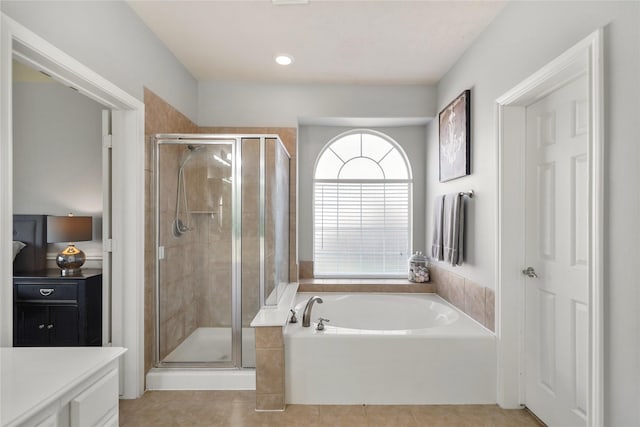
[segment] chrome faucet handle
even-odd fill
[[[324,318],[320,317],[319,319],[318,317],[318,324],[316,328],[316,330],[321,331],[325,329],[325,326],[323,322],[328,322],[331,320]]]
[[[292,309],[290,309],[290,311],[292,314],[290,318],[289,323],[297,323],[297,321],[296,312]]]

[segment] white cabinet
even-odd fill
[[[115,369],[110,371],[103,377],[89,387],[70,401],[70,427],[81,427],[98,425],[100,421],[118,409],[118,371]]]
[[[37,424],[36,423],[36,427],[59,427],[58,420],[58,415],[57,413],[53,413]]]
[[[0,349],[2,387],[0,413],[2,417],[0,423],[4,427],[84,427],[118,426],[118,406],[119,392],[118,357],[127,350],[119,348],[74,347],[70,348],[25,348]]]

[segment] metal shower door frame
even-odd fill
[[[276,292],[276,304],[267,304],[266,300],[268,297],[265,291],[265,267],[266,245],[266,195],[267,179],[266,148],[267,140],[274,139],[289,159],[289,167],[290,168],[291,155],[278,135],[259,135],[260,153],[260,161],[259,206],[259,245],[260,261],[259,294],[259,300],[260,308],[276,309],[281,295],[278,295],[278,284],[276,283],[273,290]],[[289,251],[287,266],[290,271],[290,253]],[[288,174],[289,184],[291,178],[289,169]],[[289,228],[291,219],[289,216]],[[289,271],[287,271],[287,278],[289,275]]]
[[[241,220],[241,165],[242,146],[241,142],[245,135],[189,134],[156,134],[154,138],[154,153],[155,175],[154,180],[155,204],[154,208],[155,224],[155,314],[155,337],[154,366],[161,368],[205,368],[242,369],[242,300],[241,277],[242,273]],[[160,247],[160,229],[159,225],[160,213],[159,199],[160,195],[159,184],[160,177],[159,170],[160,165],[159,152],[159,145],[174,144],[186,146],[190,144],[209,145],[217,145],[226,144],[231,145],[233,161],[232,166],[232,231],[231,235],[232,243],[232,267],[231,290],[232,318],[232,353],[230,362],[163,362],[160,358]]]

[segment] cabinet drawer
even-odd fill
[[[77,301],[77,286],[74,282],[73,284],[21,284],[15,285],[16,289],[16,296],[17,300],[40,300],[44,301],[51,300]]]
[[[118,400],[119,396],[118,373],[117,369],[113,369],[103,377],[84,391],[70,402],[70,427],[81,427],[94,426],[109,413],[115,409],[116,414],[118,409]]]

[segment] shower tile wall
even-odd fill
[[[242,327],[249,327],[251,321],[256,314],[259,308],[260,264],[259,213],[260,154],[260,139],[252,139],[244,139],[242,143],[242,209],[242,279],[243,283],[242,294]]]
[[[160,359],[163,359],[199,327],[232,327],[232,302],[231,298],[232,280],[232,248],[231,185],[221,179],[231,177],[231,168],[213,160],[213,153],[222,158],[231,153],[231,145],[208,146],[190,157],[183,167],[183,175],[190,215],[182,220],[193,229],[177,237],[173,232],[173,222],[175,218],[178,171],[186,146],[178,144],[165,144],[160,146],[160,242],[165,248],[165,260],[160,262],[161,293],[160,298]]]
[[[198,265],[201,265],[199,246],[200,233],[187,232],[177,238],[173,232],[173,224],[176,206],[177,180],[180,159],[186,147],[176,145],[163,145],[160,151],[160,199],[159,208],[160,212],[159,225],[160,243],[165,249],[165,259],[160,262],[159,272],[162,284],[160,296],[160,359],[164,358],[198,327],[194,308],[197,302],[197,287],[200,280]]]
[[[232,133],[255,134],[278,134],[291,156],[289,190],[289,245],[290,249],[289,280],[297,280],[296,237],[296,128],[223,128],[199,127],[182,114],[151,91],[145,87],[144,92],[145,114],[145,259],[145,309],[144,313],[145,333],[144,368],[146,373],[153,367],[155,350],[155,245],[155,191],[152,135],[159,133]],[[254,154],[243,158],[243,180],[246,185],[253,179],[254,183],[243,192],[243,248],[247,249],[243,254],[243,278],[259,280],[258,212],[259,144],[256,140],[244,142],[245,155]],[[223,290],[210,287],[205,289],[188,287],[186,293],[173,301],[170,310],[173,315],[164,320],[174,329],[169,335],[186,337],[194,325],[224,325],[220,319],[230,319],[230,313],[217,312],[210,307],[199,306],[195,313],[186,303],[194,301],[193,295],[200,292],[213,294],[224,299]],[[206,215],[195,215],[196,227],[208,228],[208,233],[193,233],[212,240],[214,249],[208,260],[194,257],[183,265],[199,262],[207,262],[212,269],[225,256],[230,256],[231,250],[225,250],[215,241],[223,241],[227,238],[214,226]],[[258,287],[247,284],[243,292],[243,308],[242,325],[247,327],[257,311],[258,297]],[[205,244],[203,240],[186,243],[200,249]],[[172,338],[165,337],[166,347],[164,353],[178,341],[170,342]],[[177,282],[186,271],[170,273]],[[253,211],[249,209],[249,200],[253,200],[255,204]],[[176,286],[172,288],[175,295],[182,288]],[[203,286],[206,280],[194,280]],[[193,253],[204,254],[201,250],[194,249]],[[195,298],[200,303],[206,298]],[[203,270],[203,275],[210,274]],[[232,220],[228,217],[222,221]],[[225,226],[221,229],[231,229]]]
[[[198,127],[185,116],[148,89],[144,87],[145,121],[145,265],[144,301],[145,299],[144,318],[144,369],[146,374],[153,365],[155,348],[155,289],[155,249],[154,245],[155,239],[155,192],[153,152],[153,143],[150,136],[159,133],[189,133],[198,132]]]
[[[186,185],[188,197],[188,206],[195,224],[194,233],[188,233],[196,236],[196,247],[191,255],[197,262],[192,271],[198,272],[195,278],[197,297],[195,302],[197,327],[231,327],[232,233],[231,201],[232,194],[231,185],[221,180],[231,175],[231,168],[212,160],[212,156],[194,156],[185,170]],[[230,153],[231,145],[223,149]]]

